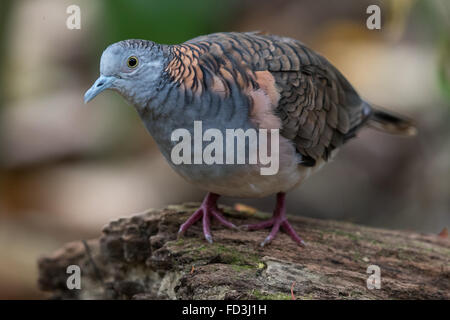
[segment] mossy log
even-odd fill
[[[201,227],[199,223],[190,228],[183,238],[177,240],[177,232],[180,225],[200,205],[190,203],[150,211],[111,222],[104,228],[102,236],[98,239],[70,243],[51,255],[39,259],[39,287],[54,298],[61,299],[450,299],[450,241],[444,236],[419,234],[412,232],[377,229],[347,223],[299,217],[289,217],[292,225],[308,244],[306,248],[298,247],[285,233],[279,233],[271,244],[263,248],[258,245],[267,234],[267,230],[249,232],[225,229],[221,226],[213,226],[214,244],[209,244],[203,238]],[[255,222],[269,215],[264,213],[239,211],[226,207],[222,207],[229,219],[237,225]],[[71,265],[78,265],[81,271],[81,289],[68,289],[67,282],[69,275],[66,268]],[[382,287],[368,290],[367,280],[371,275],[366,271],[370,265],[379,266]]]

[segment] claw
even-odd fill
[[[208,193],[200,207],[197,211],[180,226],[178,233],[178,237],[182,237],[188,228],[194,224],[198,220],[202,219],[204,237],[209,243],[213,243],[212,236],[210,230],[210,223],[211,217],[213,217],[226,227],[233,229],[238,229],[236,225],[226,220],[221,213],[221,212],[217,207],[217,200],[219,195],[211,193]]]
[[[205,239],[206,239],[208,243],[212,244],[213,243],[212,236],[209,234],[205,234]]]
[[[285,212],[285,194],[280,192],[277,196],[277,203],[276,208],[271,219],[256,224],[250,225],[244,225],[239,228],[242,230],[258,230],[270,227],[273,227],[270,233],[260,244],[260,246],[263,247],[274,239],[279,230],[280,227],[298,244],[304,248],[307,244],[300,238],[292,227],[287,220]]]
[[[267,244],[271,242],[272,241],[272,237],[270,235],[266,237],[265,240],[260,243],[260,246],[263,247]]]
[[[241,225],[237,227],[238,230],[243,231],[249,231],[249,227],[248,229],[249,225],[247,224],[245,225]]]

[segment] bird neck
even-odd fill
[[[154,44],[148,53],[151,57],[135,75],[137,79],[136,81],[127,81],[119,88],[117,90],[129,103],[135,107],[139,114],[146,113],[156,105],[160,104],[159,97],[161,96],[161,92],[166,88],[169,81],[168,77],[165,75],[165,71],[170,54],[168,45]]]

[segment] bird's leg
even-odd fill
[[[278,232],[281,227],[294,241],[300,245],[305,246],[306,244],[297,234],[293,228],[287,220],[286,214],[285,199],[285,193],[281,192],[277,194],[277,204],[272,216],[269,220],[254,224],[250,225],[244,225],[243,228],[250,231],[253,230],[259,230],[273,226],[270,233],[260,245],[263,246],[268,243],[272,241]]]
[[[210,229],[210,224],[211,216],[215,218],[222,224],[229,228],[236,229],[236,226],[232,223],[226,220],[223,216],[220,209],[217,206],[217,201],[220,196],[214,193],[208,193],[204,199],[199,209],[193,214],[180,227],[178,234],[181,236],[185,233],[188,228],[201,218],[202,218],[203,230],[204,235],[206,240],[210,243],[212,243],[212,237]]]

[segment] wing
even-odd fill
[[[298,152],[306,159],[316,160],[322,158],[326,160],[332,150],[336,148],[352,137],[355,133],[365,122],[370,114],[370,106],[362,100],[345,77],[322,56],[308,48],[300,42],[293,39],[264,34],[256,33],[220,33],[197,37],[186,42],[185,45],[197,48],[201,51],[198,64],[202,69],[196,73],[202,73],[205,77],[210,70],[211,77],[218,74],[220,79],[231,80],[224,82],[225,91],[229,90],[229,84],[238,82],[239,87],[255,86],[254,79],[254,72],[261,71],[269,71],[275,79],[275,85],[280,95],[276,112],[282,121],[282,128],[280,133],[294,143]]]
[[[274,36],[265,36],[272,41],[275,48],[267,62],[269,70],[274,77],[281,97],[277,108],[277,112],[282,121],[282,135],[293,141],[298,151],[303,155],[316,160],[320,158],[328,159],[330,152],[352,137],[355,133],[366,121],[370,113],[370,106],[362,100],[344,76],[322,56],[308,48],[296,40]]]

